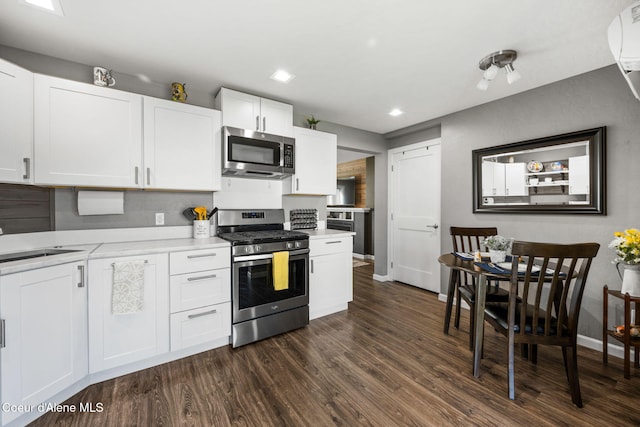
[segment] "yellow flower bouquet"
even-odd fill
[[[640,264],[640,230],[633,228],[625,230],[624,232],[614,232],[614,240],[609,244],[609,248],[614,249],[617,256],[613,263],[621,263],[634,265],[635,264]]]

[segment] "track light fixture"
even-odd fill
[[[517,52],[514,50],[502,50],[490,54],[483,58],[479,63],[479,68],[484,71],[482,78],[476,87],[480,90],[487,90],[491,81],[497,76],[498,72],[502,67],[505,70],[508,84],[511,84],[520,79],[521,75],[513,67],[513,63],[517,57]]]

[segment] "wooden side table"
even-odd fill
[[[621,342],[624,347],[624,378],[630,379],[630,348],[634,346],[634,364],[635,368],[640,368],[640,336],[630,336],[630,329],[631,325],[640,325],[640,297],[632,297],[627,293],[623,294],[619,291],[615,290],[609,290],[606,284],[603,289],[603,362],[606,366],[608,362],[608,337],[610,336]],[[608,327],[608,299],[609,295],[619,298],[624,302],[624,331],[621,333],[614,329],[610,330]],[[631,321],[631,313],[632,305],[635,310],[635,314],[633,324]]]

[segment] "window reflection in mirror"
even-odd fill
[[[474,179],[474,212],[539,212],[546,213],[559,212],[604,214],[604,155],[605,127],[591,130],[493,147],[473,151]]]

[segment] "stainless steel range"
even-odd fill
[[[308,235],[301,232],[284,230],[284,212],[281,208],[273,210],[218,210],[217,236],[231,242],[232,272],[232,347],[236,347],[266,338],[304,326],[309,323],[308,301],[309,263]],[[275,282],[273,273],[274,263],[274,253],[288,252],[288,263],[277,267],[288,273],[288,280],[285,287]]]

